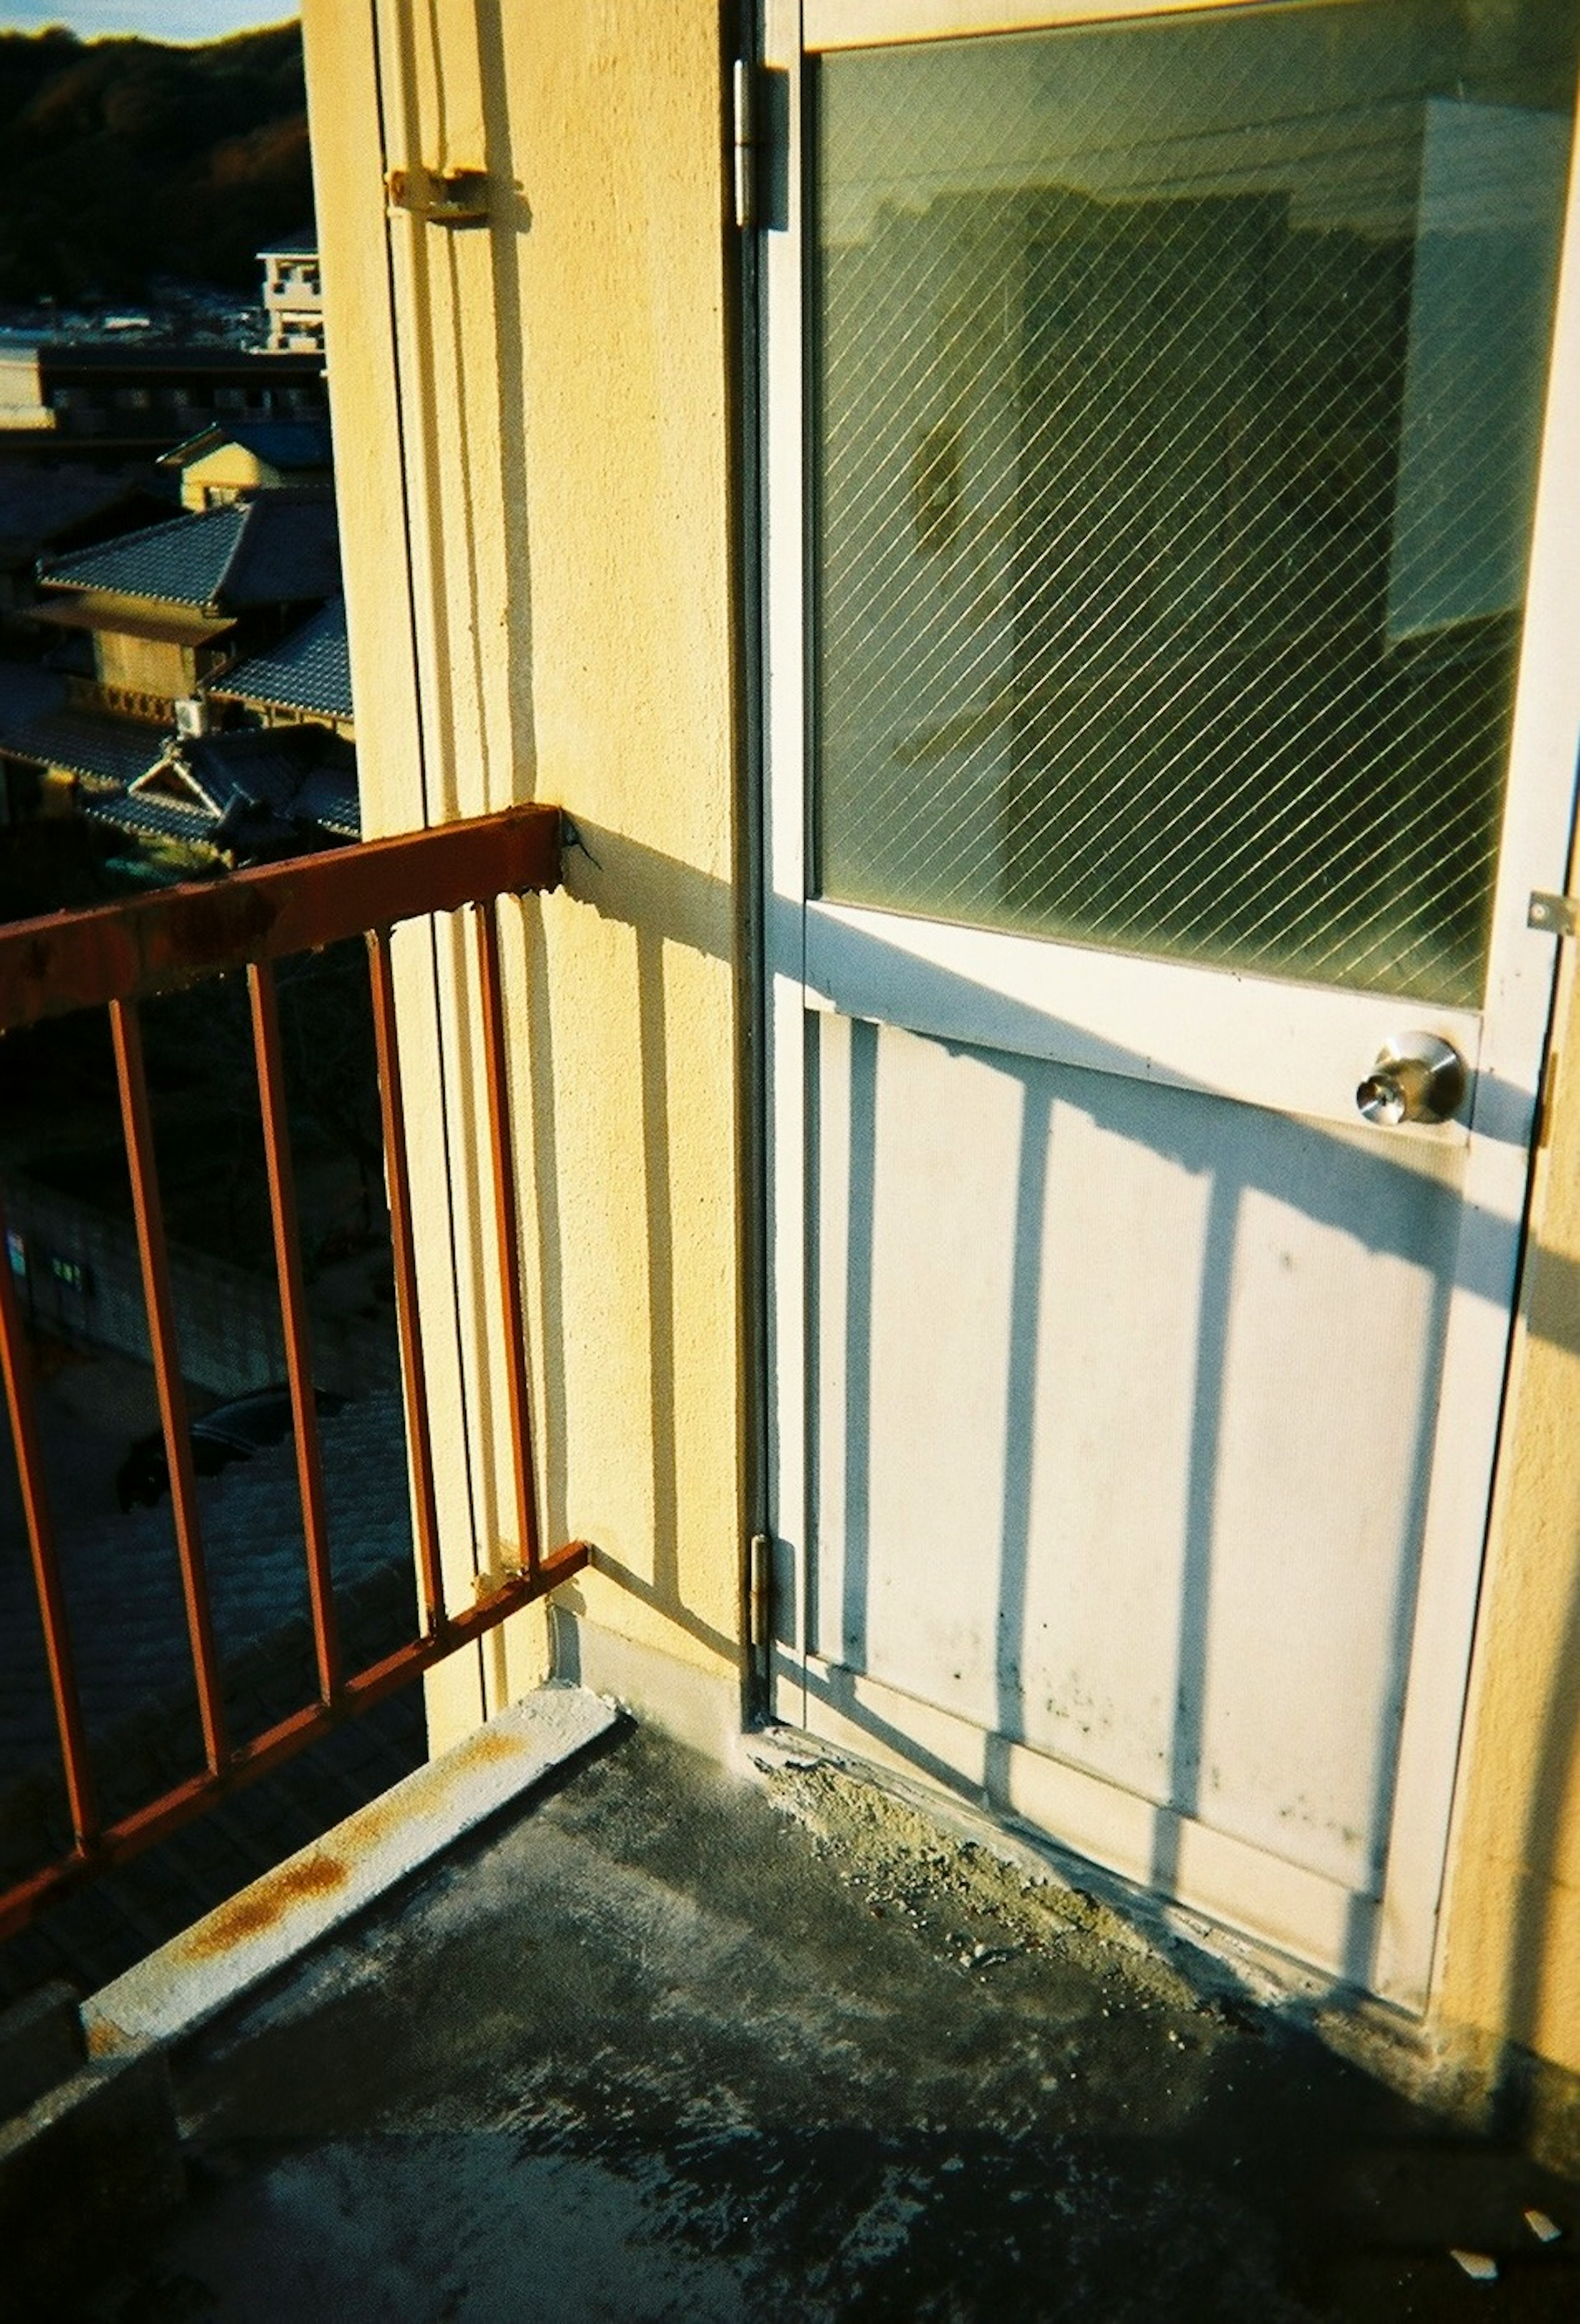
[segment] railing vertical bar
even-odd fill
[[[285,1088],[273,968],[265,961],[253,961],[247,970],[283,1334],[293,1415],[294,1435],[320,1698],[326,1706],[337,1702],[341,1690],[340,1658],[323,1491],[321,1453]]]
[[[4,1210],[0,1205],[0,1368],[3,1371],[71,1821],[78,1848],[88,1846],[97,1831],[97,1814],[60,1567],[49,1506],[45,1468],[33,1401],[32,1371],[6,1242]]]
[[[541,1561],[528,1385],[524,1308],[496,902],[491,899],[477,904],[478,948],[491,1156],[506,1360],[521,1562],[527,1575],[536,1579]]]
[[[135,1003],[113,1000],[109,1010],[152,1359],[167,1455],[175,1530],[207,1764],[217,1775],[228,1762],[229,1751],[198,1506],[185,1395],[179,1362],[165,1233],[148,1100],[140,1022]]]
[[[448,1624],[438,1550],[438,1526],[418,1286],[412,1204],[389,928],[368,931],[369,963],[381,1111],[393,1268],[401,1351],[403,1387],[415,1507],[416,1544],[423,1593],[426,1634],[442,1637]]]

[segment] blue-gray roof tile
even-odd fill
[[[181,840],[199,844],[207,842],[215,827],[213,817],[207,816],[195,801],[188,804],[162,797],[134,792],[116,793],[86,804],[85,813],[95,820],[135,835]]]
[[[361,838],[359,790],[354,772],[325,765],[314,770],[301,785],[292,807],[292,815],[299,820],[315,823],[337,836],[354,841]]]
[[[6,736],[3,747],[5,754],[39,766],[58,766],[92,780],[122,788],[147,772],[162,756],[166,739],[157,728],[104,714],[60,709],[34,718]]]
[[[36,469],[0,463],[0,547],[35,556],[62,532],[107,516],[124,503],[144,519],[157,515],[155,507],[140,505],[154,499],[149,490],[124,475],[106,475],[84,469]]]
[[[28,722],[57,708],[64,702],[67,683],[60,674],[35,664],[0,660],[0,742]]]
[[[183,765],[216,815],[223,816],[239,803],[253,802],[284,816],[315,760],[324,737],[300,728],[252,730],[180,741],[177,763]]]
[[[271,649],[243,662],[215,683],[210,691],[244,700],[350,719],[353,712],[344,598],[337,595],[306,622]]]
[[[224,610],[326,597],[340,587],[334,498],[327,491],[304,487],[271,490],[172,520],[41,564],[41,578],[48,584]]]

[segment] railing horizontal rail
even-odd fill
[[[220,881],[188,884],[118,903],[0,926],[0,1032],[84,1007],[130,1001],[213,973],[320,947],[374,928],[511,894],[558,887],[564,817],[555,806],[534,806],[239,872]]]
[[[565,820],[554,807],[533,807],[237,873],[225,881],[0,927],[0,1031],[85,1007],[108,1010],[175,1525],[189,1650],[207,1766],[127,1813],[104,1817],[96,1798],[36,1418],[29,1335],[0,1245],[0,1373],[9,1413],[74,1841],[66,1854],[0,1890],[0,1937],[11,1933],[55,1897],[174,1831],[582,1570],[592,1553],[583,1542],[544,1554],[539,1538],[497,899],[558,886]],[[227,1730],[193,1465],[136,1002],[206,975],[247,970],[277,1275],[285,1336],[318,1697],[250,1741],[234,1742]],[[323,1468],[271,962],[360,936],[367,942],[412,1498],[420,1634],[368,1668],[342,1668],[325,1511]],[[417,1277],[415,1233],[389,932],[396,922],[469,908],[477,910],[481,989],[477,1053],[484,1078],[496,1246],[492,1265],[506,1347],[510,1465],[519,1541],[494,1545],[488,1562],[509,1577],[453,1610],[445,1602]]]
[[[200,1773],[97,1831],[90,1846],[80,1847],[0,1894],[0,1939],[16,1932],[51,1903],[96,1875],[120,1864],[216,1807],[225,1798],[269,1773],[344,1722],[409,1683],[456,1649],[478,1639],[508,1617],[581,1572],[592,1556],[588,1544],[574,1542],[544,1560],[535,1577],[511,1577],[496,1590],[448,1618],[442,1634],[420,1637],[347,1681],[336,1705],[308,1704],[234,1750],[220,1774]]]

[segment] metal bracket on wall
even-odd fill
[[[1580,932],[1580,897],[1537,890],[1529,896],[1528,926],[1534,929],[1563,937],[1572,936]]]
[[[487,173],[481,169],[455,168],[441,171],[399,169],[390,171],[385,182],[390,210],[405,212],[430,224],[462,226],[485,222],[489,214]]]

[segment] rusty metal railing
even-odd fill
[[[108,1819],[99,1811],[51,1512],[28,1340],[0,1226],[0,1354],[73,1840],[69,1852],[0,1892],[0,1936],[12,1932],[61,1891],[134,1854],[487,1631],[582,1569],[591,1552],[578,1542],[545,1554],[540,1545],[528,1386],[522,1282],[497,917],[501,896],[550,890],[559,883],[563,819],[556,807],[532,807],[238,873],[222,883],[179,888],[118,904],[0,927],[0,1032],[80,1008],[108,1011],[203,1748],[203,1769],[130,1812]],[[317,1699],[242,1743],[229,1738],[205,1560],[138,1014],[139,1001],[211,973],[245,971],[303,1521]],[[421,1615],[418,1636],[370,1666],[349,1674],[343,1668],[329,1562],[321,1458],[273,972],[275,960],[360,936],[367,941]],[[447,1611],[441,1572],[390,946],[393,924],[465,908],[475,910],[497,1249],[508,1365],[508,1403],[520,1552],[520,1570],[462,1609]]]

